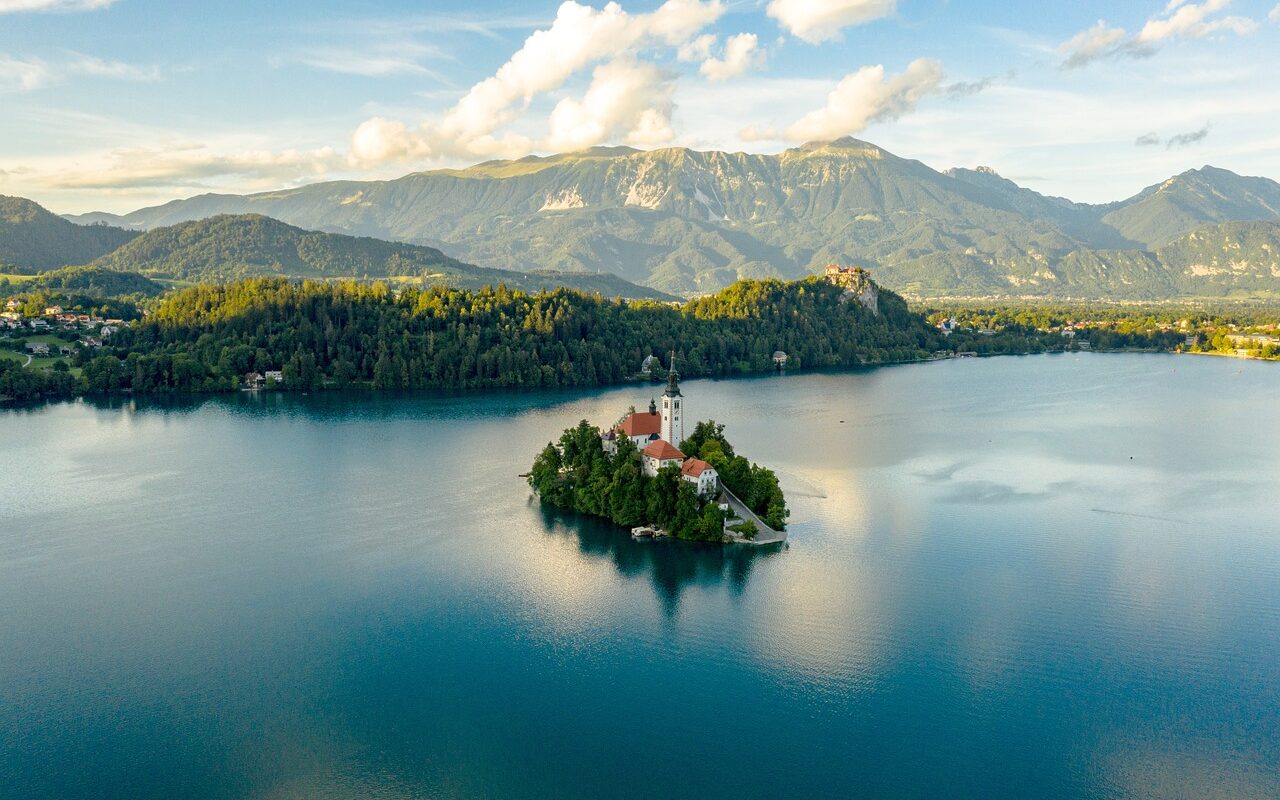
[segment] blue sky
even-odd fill
[[[853,135],[938,168],[985,165],[1037,191],[1095,202],[1119,199],[1183,170],[1207,164],[1280,179],[1280,7],[1275,0],[1193,0],[1023,3],[920,0],[624,0],[620,2],[412,2],[108,0],[0,0],[0,193],[29,196],[60,212],[122,211],[207,191],[259,191],[327,179],[392,177],[412,171],[607,143],[776,152],[806,140]]]

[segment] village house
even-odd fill
[[[35,319],[30,321],[30,326],[34,329],[47,329],[49,326],[47,321],[43,319]]]
[[[668,466],[681,466],[685,458],[684,454],[678,449],[665,440],[659,439],[647,445],[642,451],[643,473],[650,477],[656,477],[659,471]]]
[[[22,301],[16,298],[10,298],[5,304],[6,311],[16,311],[22,305]]]
[[[26,348],[32,355],[41,356],[45,356],[49,355],[50,349],[49,345],[46,343],[27,343]]]
[[[708,462],[695,458],[689,458],[682,463],[682,479],[694,484],[699,496],[708,497],[718,489],[718,475],[716,471]]]
[[[269,383],[283,384],[284,380],[282,371],[278,370],[268,370],[263,373],[263,380]]]

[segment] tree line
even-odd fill
[[[892,293],[881,292],[880,315],[841,299],[841,290],[816,278],[798,282],[742,281],[713,296],[678,306],[649,301],[624,301],[562,289],[528,294],[501,286],[470,290],[443,287],[391,289],[383,283],[303,282],[262,278],[181,290],[165,298],[142,323],[118,332],[102,351],[80,356],[84,391],[184,392],[223,391],[240,387],[246,373],[282,370],[285,388],[297,390],[367,386],[377,389],[596,386],[618,383],[636,376],[646,355],[676,350],[685,377],[734,375],[772,369],[774,351],[786,351],[791,367],[834,367],[923,358],[937,343],[937,334]]]

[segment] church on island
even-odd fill
[[[723,426],[711,421],[685,423],[687,411],[672,353],[664,391],[643,410],[631,410],[613,424],[601,429],[585,419],[562,433],[558,442],[548,442],[524,476],[543,503],[607,519],[630,530],[634,539],[671,538],[720,543],[736,542],[763,545],[784,542],[788,509],[775,473],[738,455],[723,435]]]
[[[675,370],[674,352],[671,357],[666,388],[663,392],[660,411],[656,400],[651,400],[647,410],[630,413],[615,426],[602,435],[605,451],[611,455],[616,454],[618,437],[630,438],[640,452],[643,472],[648,477],[656,477],[660,470],[669,466],[680,466],[683,479],[695,485],[698,494],[704,498],[714,496],[719,490],[719,478],[714,468],[705,461],[695,458],[687,458],[674,443],[684,440],[684,399],[678,384],[678,374]]]

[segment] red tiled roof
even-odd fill
[[[682,464],[682,473],[687,476],[697,478],[707,469],[712,469],[711,465],[704,461],[694,458],[690,458]]]
[[[651,414],[646,411],[632,413],[618,426],[618,430],[626,436],[649,436],[660,433],[661,421],[661,416],[656,413]]]
[[[660,461],[673,460],[680,460],[684,459],[684,454],[674,446],[664,440],[659,439],[646,446],[643,451],[643,455],[655,458]]]

